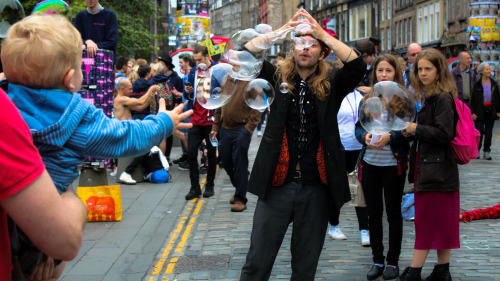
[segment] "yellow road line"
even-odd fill
[[[493,134],[493,136],[494,136],[498,138],[500,138],[500,135]]]
[[[152,276],[149,277],[149,281],[154,281],[154,276],[160,274],[174,248],[176,253],[181,253],[185,246],[192,229],[192,228],[203,205],[205,200],[202,198],[195,198],[188,203],[175,230],[171,232],[169,241],[164,250],[161,256],[155,264],[152,272]],[[166,265],[165,274],[173,274],[178,258],[171,258]],[[206,177],[201,181],[200,188],[202,189],[206,182]],[[168,277],[163,276],[162,280],[169,281]],[[180,237],[180,234],[184,228],[184,231]],[[186,223],[189,219],[189,222],[186,226]]]

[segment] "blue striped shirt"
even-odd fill
[[[133,120],[121,121],[109,118],[100,110],[83,99],[77,94],[72,95],[61,90],[37,90],[18,85],[10,84],[8,92],[11,99],[15,103],[32,132],[33,140],[41,155],[43,161],[59,192],[64,192],[68,187],[79,175],[77,168],[86,157],[107,158],[130,157],[144,154],[173,132],[173,123],[169,116],[163,113],[147,117],[143,120]]]

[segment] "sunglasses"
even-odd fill
[[[408,54],[408,56],[414,57],[418,55],[418,53],[414,53],[412,54]]]

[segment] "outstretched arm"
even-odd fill
[[[145,108],[149,106],[151,97],[158,91],[158,86],[156,85],[152,85],[148,90],[148,92],[138,99],[127,97],[121,97],[121,103],[130,108],[131,110],[140,111],[144,110]]]

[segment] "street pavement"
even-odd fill
[[[62,280],[68,281],[89,280],[178,280],[238,280],[248,250],[253,218],[257,197],[249,193],[248,209],[241,213],[231,213],[229,200],[234,190],[225,171],[217,169],[215,196],[187,201],[183,198],[190,188],[189,171],[179,171],[175,164],[171,169],[172,180],[166,184],[141,183],[136,185],[121,185],[123,217],[121,222],[87,223],[84,233],[84,240],[79,255],[67,264]],[[482,220],[460,225],[461,248],[452,251],[450,267],[453,280],[466,281],[500,281],[500,220]],[[370,247],[362,247],[354,208],[347,205],[341,209],[340,225],[348,240],[333,240],[327,236],[317,270],[316,280],[366,280],[366,275],[372,264]],[[494,129],[492,152],[493,161],[473,160],[469,164],[459,166],[461,186],[461,208],[465,210],[488,207],[499,204],[500,176],[498,165],[500,161],[500,124],[498,120]],[[291,273],[290,245],[292,224],[290,226],[274,265],[270,280],[289,280]],[[411,263],[415,234],[413,222],[405,220],[400,265],[401,271]],[[249,154],[251,168],[261,139],[254,132]],[[436,252],[432,250],[422,272],[424,278],[430,273],[436,260]],[[180,147],[173,147],[172,160],[180,156]],[[387,248],[388,224],[384,222],[385,244]],[[117,183],[115,177],[108,176],[109,184]],[[411,190],[409,183],[405,189]],[[204,184],[204,175],[200,180]]]

